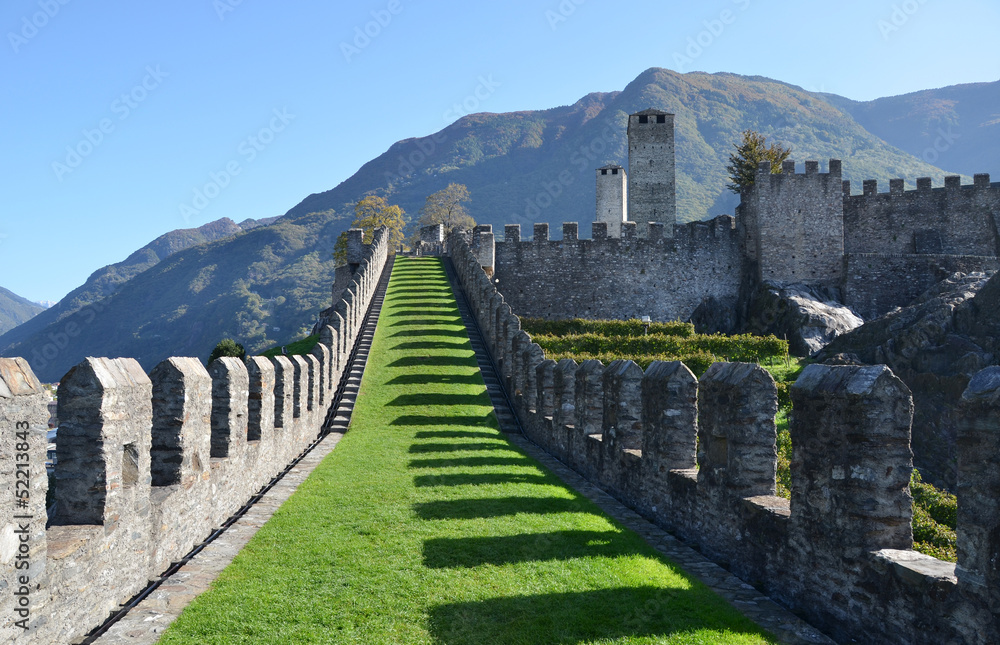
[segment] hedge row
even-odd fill
[[[646,365],[652,360],[682,360],[684,356],[712,355],[716,361],[755,362],[769,358],[784,357],[787,353],[788,343],[774,336],[760,337],[749,335],[724,336],[720,335],[697,335],[681,337],[658,333],[646,335],[613,337],[594,333],[585,333],[560,336],[548,334],[533,335],[532,340],[540,345],[547,354],[574,355],[613,355],[619,357],[647,356]]]
[[[550,320],[534,318],[521,318],[521,327],[533,337],[539,335],[565,336],[570,335],[595,334],[612,337],[621,337],[642,336],[646,333],[682,337],[690,337],[695,335],[693,324],[678,321],[645,323],[637,319],[625,320],[590,320],[580,319]]]

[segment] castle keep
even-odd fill
[[[597,169],[597,203],[590,239],[580,239],[577,223],[563,224],[562,239],[550,239],[548,224],[535,224],[530,241],[517,224],[505,226],[504,239],[488,250],[474,240],[473,253],[496,258],[488,266],[498,281],[498,288],[520,315],[549,318],[631,318],[649,315],[655,320],[689,320],[700,307],[732,310],[736,319],[711,331],[733,331],[747,322],[739,319],[760,284],[792,284],[821,289],[868,320],[907,304],[936,282],[953,273],[1000,269],[1000,184],[990,182],[989,174],[976,174],[973,185],[961,185],[960,176],[946,176],[944,187],[932,187],[930,178],[917,178],[915,190],[904,190],[903,179],[891,180],[888,192],[880,193],[876,181],[864,181],[862,194],[852,196],[850,182],[841,180],[841,161],[831,159],[823,173],[818,161],[806,161],[801,174],[793,161],[785,161],[780,173],[771,173],[769,164],[761,164],[755,184],[743,192],[736,216],[676,225],[673,114],[648,109],[628,117],[628,170],[611,164]]]

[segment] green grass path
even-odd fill
[[[397,259],[349,432],[221,575],[210,590],[194,600],[160,641],[163,645],[226,643],[433,643],[454,644],[763,643],[772,641],[712,592],[671,565],[634,534],[623,529],[505,440],[499,431],[467,337],[439,259]]]

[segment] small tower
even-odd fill
[[[628,123],[629,162],[628,179],[628,220],[637,222],[638,234],[642,237],[646,236],[648,222],[661,222],[664,226],[663,237],[672,237],[676,218],[674,134],[674,115],[655,109],[649,109],[630,115]]]
[[[623,167],[616,165],[608,165],[596,170],[596,212],[595,221],[607,223],[607,237],[621,237],[621,223],[627,218],[627,175]]]

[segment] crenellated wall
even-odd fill
[[[1000,642],[1000,576],[995,565],[1000,555],[1000,374],[1000,367],[988,368],[974,377],[962,400],[960,431],[958,565],[946,563],[912,550],[910,425],[913,411],[910,390],[886,367],[809,365],[791,389],[793,408],[790,425],[793,448],[790,501],[775,496],[777,391],[771,375],[755,364],[716,363],[699,380],[680,362],[654,362],[644,371],[628,360],[605,365],[597,361],[547,360],[462,239],[456,235],[449,240],[450,254],[525,433],[541,447],[653,521],[679,535],[840,642],[920,644]]]
[[[364,317],[388,258],[387,237],[381,229],[370,246],[354,250],[359,260],[349,283],[338,295],[320,332],[320,342],[309,356],[220,358],[206,369],[197,358],[168,358],[146,374],[133,358],[89,358],[72,369],[60,382],[58,397],[59,420],[54,504],[46,510],[47,395],[24,359],[0,359],[0,553],[0,642],[45,645],[73,642],[97,627],[116,609],[212,533],[319,435]]]
[[[547,225],[535,225],[533,241],[521,241],[520,225],[507,225],[505,239],[495,244],[495,278],[499,290],[515,310],[526,316],[548,318],[636,318],[647,314],[655,320],[687,320],[701,303],[712,298],[734,305],[739,291],[742,262],[739,238],[733,217],[721,216],[711,221],[677,225],[670,239],[662,225],[650,224],[647,238],[638,238],[635,222],[623,222],[621,237],[608,237],[606,222],[592,224],[592,239],[579,239],[577,224],[563,224],[563,240],[549,241]]]
[[[905,306],[936,283],[956,273],[1000,269],[1000,232],[1000,183],[991,183],[989,174],[977,174],[972,185],[962,186],[960,176],[947,176],[943,187],[933,188],[931,178],[918,178],[916,190],[904,190],[904,179],[891,179],[888,192],[879,192],[876,180],[864,181],[862,195],[851,195],[850,182],[843,182],[843,200],[846,264],[844,287],[845,303],[867,320],[880,316],[898,306]]]

